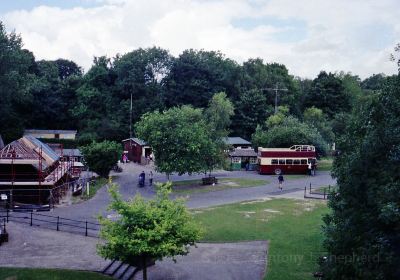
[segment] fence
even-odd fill
[[[71,219],[58,216],[53,216],[40,213],[32,212],[18,212],[12,211],[8,210],[0,210],[0,220],[5,218],[7,222],[11,221],[21,223],[28,224],[31,226],[36,226],[49,229],[77,234],[81,234],[87,236],[98,237],[98,235],[101,225],[93,222],[78,220]]]
[[[328,185],[327,189],[325,186],[321,191],[321,187],[319,188],[314,188],[313,190],[311,183],[310,183],[309,187],[304,187],[304,198],[317,199],[327,200],[331,194],[334,188],[329,185]],[[308,190],[308,194],[307,192]]]

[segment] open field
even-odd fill
[[[180,181],[176,181],[172,182],[173,188],[173,193],[184,194],[201,193],[228,189],[252,187],[269,184],[269,181],[261,179],[237,178],[218,178],[218,184],[214,185],[215,186],[209,185],[202,185],[201,179]]]
[[[42,269],[20,268],[0,268],[0,280],[9,279],[16,280],[20,279],[39,280],[45,279],[48,280],[96,280],[109,280],[113,278],[102,275],[98,273],[68,270],[54,269]]]
[[[271,199],[266,201],[252,201],[211,208],[193,210],[196,219],[202,223],[206,230],[205,241],[217,242],[247,240],[269,240],[269,244],[267,275],[265,279],[274,280],[312,279],[312,273],[317,270],[316,260],[323,253],[322,244],[323,236],[321,231],[322,219],[323,214],[329,213],[325,202],[312,200]]]

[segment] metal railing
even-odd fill
[[[99,231],[101,226],[99,223],[91,222],[87,220],[76,220],[62,217],[58,216],[53,216],[40,213],[32,212],[17,212],[8,210],[0,210],[0,219],[5,218],[7,223],[10,221],[27,224],[31,226],[36,226],[48,229],[59,231],[67,232],[75,234],[81,234],[87,236],[98,237]]]
[[[309,187],[304,187],[304,198],[319,199],[327,200],[332,193],[332,192],[334,189],[332,186],[328,185],[328,188],[323,188],[323,191],[318,188],[313,188],[311,184],[310,182]],[[308,194],[307,192],[308,190]]]

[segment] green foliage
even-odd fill
[[[221,52],[188,49],[184,51],[178,58],[174,59],[168,75],[165,80],[165,103],[167,107],[178,106],[185,104],[190,104],[195,107],[206,107],[215,92],[225,92],[230,96],[235,96],[237,91],[235,84],[237,80],[237,75],[239,67],[235,62],[229,59],[225,58]]]
[[[136,266],[146,263],[149,260],[160,260],[166,257],[173,257],[177,255],[187,255],[190,245],[194,245],[200,238],[202,234],[202,230],[198,224],[194,222],[193,218],[187,210],[183,200],[170,200],[167,195],[170,193],[171,183],[157,185],[158,190],[155,199],[151,200],[146,200],[137,194],[131,201],[125,201],[118,192],[115,185],[109,189],[112,199],[108,209],[114,211],[121,216],[116,222],[100,216],[100,221],[102,225],[100,235],[107,243],[98,245],[98,253],[106,259],[117,260]]]
[[[122,149],[121,145],[115,142],[104,140],[106,141],[98,142],[93,141],[90,145],[84,146],[80,148],[86,162],[91,170],[95,172],[102,177],[107,178],[112,167],[116,164],[120,157],[122,153]]]
[[[183,106],[179,108],[175,107],[161,113],[157,111],[152,113],[148,113],[144,114],[139,122],[135,125],[137,136],[145,141],[152,147],[155,157],[155,161],[158,171],[164,172],[168,175],[174,172],[180,174],[198,172],[204,170],[206,164],[202,159],[204,154],[208,152],[209,148],[214,146],[211,138],[209,128],[204,119],[202,110],[193,108],[189,106]]]
[[[326,142],[331,143],[334,139],[334,133],[333,133],[331,124],[327,121],[327,119],[322,110],[315,107],[310,107],[305,110],[303,114],[303,119],[305,123],[317,129],[318,131]]]
[[[323,71],[321,71],[317,78],[313,80],[310,92],[306,96],[304,102],[304,107],[311,107],[313,106],[317,108],[322,109],[324,113],[331,117],[335,115],[336,113],[349,111],[350,107],[350,98],[346,93],[343,84],[342,80],[331,73],[327,73]]]
[[[333,213],[324,218],[325,225],[324,229],[326,237],[325,246],[329,255],[327,262],[322,265],[327,279],[398,279],[400,275],[400,269],[398,265],[400,261],[400,217],[399,213],[400,197],[400,120],[398,112],[400,111],[400,77],[396,76],[388,79],[381,93],[376,94],[362,100],[349,120],[346,129],[339,142],[340,153],[334,163],[334,173],[337,178],[338,192],[330,201],[329,205]]]
[[[241,93],[239,100],[235,104],[235,113],[232,124],[232,129],[235,135],[243,137],[247,139],[251,136],[258,124],[262,124],[265,120],[268,114],[270,114],[273,110],[273,106],[267,106],[266,98],[261,91],[257,90],[251,90]]]
[[[319,133],[315,128],[308,125],[291,116],[285,117],[281,123],[272,127],[267,130],[263,128],[259,125],[252,137],[253,144],[257,147],[282,147],[287,148],[293,145],[299,144],[306,145],[314,145],[319,155],[322,156],[326,155],[327,151],[327,144]]]
[[[289,112],[289,108],[286,106],[279,106],[278,109],[277,113],[272,115],[269,117],[267,119],[265,124],[267,128],[271,128],[278,125],[282,124],[282,123],[287,116]]]
[[[0,21],[0,134],[6,143],[19,137],[22,136],[26,122],[31,115],[30,112],[32,101],[32,97],[28,90],[29,82],[33,78],[35,65],[33,54],[26,50],[22,50],[22,42],[20,36],[14,33],[7,33],[4,26]]]

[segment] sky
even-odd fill
[[[172,55],[177,56],[185,49],[219,50],[229,58],[241,63],[251,58],[261,57],[267,63],[275,62],[285,64],[291,74],[305,78],[314,78],[322,70],[333,72],[350,72],[364,78],[376,73],[394,74],[398,72],[394,62],[390,61],[390,54],[394,52],[395,45],[400,42],[400,0],[223,0],[35,0],[0,0],[0,18],[9,32],[14,30],[22,36],[24,47],[32,51],[37,59],[45,59],[52,60],[60,58],[71,59],[86,70],[90,68],[94,57],[105,55],[109,57],[126,53],[135,49],[156,46],[168,49]]]

